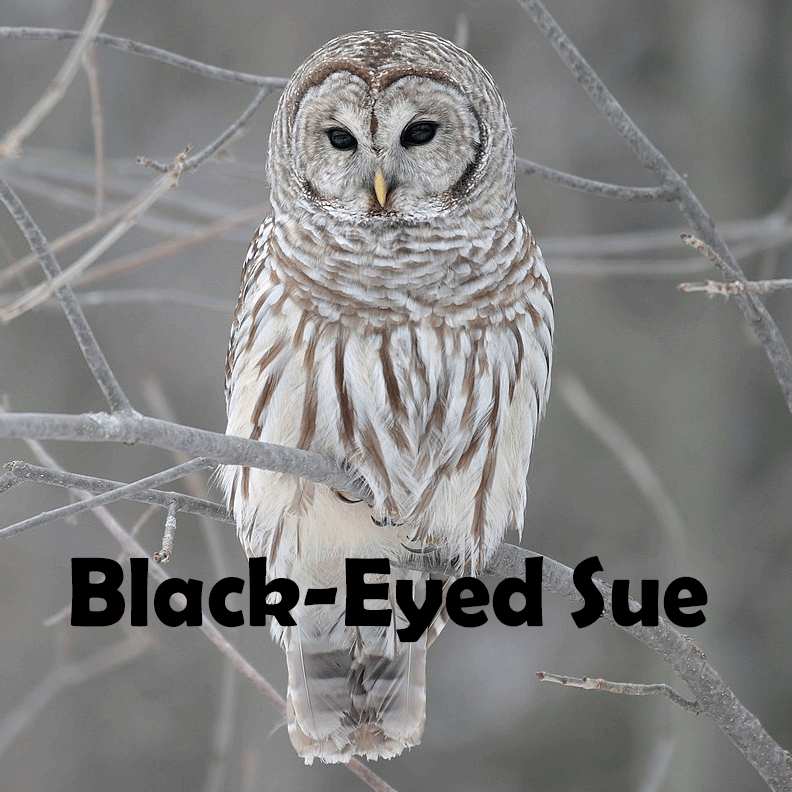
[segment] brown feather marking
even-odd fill
[[[471,352],[465,363],[465,370],[463,376],[462,387],[467,396],[460,421],[461,428],[465,428],[470,420],[476,401],[476,374],[478,358],[480,354],[480,339],[477,339],[472,342],[472,347]]]
[[[272,398],[282,375],[282,369],[276,369],[270,373],[265,382],[253,411],[251,418],[254,428],[260,425],[260,420],[263,413]]]
[[[304,310],[301,313],[299,320],[292,339],[292,346],[296,349],[300,347],[303,343],[303,338],[305,327],[310,317],[308,311]]]
[[[254,305],[251,312],[251,325],[245,345],[245,351],[249,352],[256,340],[258,324],[258,318],[269,295],[269,290],[264,290]]]
[[[426,364],[421,354],[415,324],[410,324],[411,348],[411,360],[414,365],[416,373],[423,386],[424,393],[428,393],[429,389],[429,379]]]
[[[306,346],[303,363],[303,367],[305,371],[307,380],[304,392],[304,399],[299,438],[297,444],[297,448],[308,449],[316,431],[316,420],[318,396],[317,389],[317,373],[315,367],[315,353],[319,334],[318,330],[311,335]]]
[[[244,500],[248,500],[250,496],[249,486],[250,480],[250,467],[243,467],[241,473],[241,486],[242,496]]]
[[[524,356],[524,346],[521,332],[513,323],[510,328],[515,338],[517,346],[517,354],[514,360],[514,371],[513,376],[509,380],[509,404],[513,401],[514,392],[517,382],[520,380],[522,364]]]
[[[279,516],[270,540],[267,552],[268,554],[268,562],[272,568],[274,566],[278,555],[280,542],[284,526],[284,513],[282,512]]]
[[[526,306],[529,317],[530,316],[533,326],[535,333],[538,329],[539,325],[543,323],[542,316],[538,310],[531,302],[527,302]]]
[[[427,421],[425,432],[428,434],[433,431],[441,434],[447,411],[448,398],[450,390],[450,378],[444,365],[443,375],[437,385],[436,397]]]
[[[374,427],[369,422],[360,435],[360,446],[364,455],[370,459],[386,489],[390,490],[391,484],[387,466],[386,466],[381,447]]]
[[[492,379],[493,395],[487,423],[489,430],[489,437],[486,456],[484,462],[481,480],[475,496],[475,505],[472,526],[474,544],[478,552],[477,567],[483,566],[484,558],[483,528],[486,512],[486,505],[493,481],[496,461],[495,447],[498,437],[498,421],[500,409],[500,370],[494,366]],[[470,563],[472,572],[472,558],[468,563]]]
[[[355,429],[354,414],[345,383],[344,366],[344,360],[346,339],[340,332],[336,340],[334,359],[335,369],[335,385],[341,421],[342,439],[347,446],[352,446],[354,442]]]
[[[390,405],[392,410],[395,415],[406,416],[406,409],[401,397],[401,393],[390,355],[390,333],[386,330],[381,330],[380,335],[381,341],[379,353],[383,376]]]
[[[272,346],[267,349],[261,357],[258,364],[259,371],[259,375],[263,374],[264,371],[282,351],[286,344],[286,339],[282,335]]]

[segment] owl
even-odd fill
[[[550,381],[553,304],[549,278],[539,249],[516,204],[513,135],[506,106],[491,76],[468,53],[429,32],[356,32],[328,42],[294,73],[278,103],[269,140],[268,163],[272,211],[257,230],[245,260],[226,366],[228,434],[314,451],[340,464],[369,489],[370,503],[295,476],[238,466],[224,467],[220,479],[247,556],[267,558],[268,578],[287,577],[298,584],[302,599],[291,612],[293,627],[273,622],[270,631],[285,652],[288,666],[287,719],[291,742],[304,761],[346,762],[355,754],[372,759],[393,757],[420,742],[425,722],[426,650],[447,621],[443,607],[417,641],[401,641],[396,631],[407,622],[394,597],[396,581],[411,581],[416,602],[425,596],[428,575],[403,566],[430,552],[452,563],[455,575],[476,575],[483,570],[509,528],[521,532],[526,496],[526,477],[535,430],[546,406]],[[346,625],[346,559],[389,558],[390,574],[367,575],[366,583],[388,583],[388,598],[365,600],[366,609],[392,609],[387,626]],[[336,588],[335,604],[304,604],[303,597],[308,588]]]

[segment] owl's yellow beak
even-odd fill
[[[380,206],[384,206],[387,196],[388,186],[380,170],[375,173],[374,182],[374,191]]]

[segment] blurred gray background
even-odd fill
[[[782,746],[792,746],[791,650],[792,422],[768,363],[733,302],[677,292],[676,283],[719,275],[674,239],[685,228],[673,205],[615,203],[523,176],[517,179],[521,205],[545,252],[556,292],[556,387],[533,456],[524,545],[572,566],[596,553],[610,578],[660,579],[662,588],[681,574],[698,578],[708,590],[707,622],[691,632],[715,668]],[[75,662],[124,637],[122,628],[45,628],[42,623],[69,603],[72,556],[115,557],[118,548],[93,514],[39,528],[2,544],[0,567],[0,716],[31,715],[0,759],[0,787],[11,791],[205,789],[214,765],[213,734],[220,723],[232,729],[221,790],[357,790],[365,787],[342,768],[300,764],[273,709],[240,677],[234,698],[222,693],[223,659],[196,628],[149,627],[149,646],[129,662],[57,694],[37,715],[31,698],[59,652]],[[654,697],[636,699],[562,688],[535,681],[536,670],[683,686],[647,648],[604,623],[578,631],[565,604],[545,595],[543,628],[449,627],[429,654],[428,726],[422,746],[375,769],[400,792],[415,790],[762,790],[762,781],[716,726]],[[669,157],[734,244],[757,248],[754,221],[775,210],[792,187],[790,128],[792,104],[792,5],[786,0],[548,1],[548,7],[643,130]],[[594,108],[522,9],[508,1],[430,2],[117,0],[102,30],[232,69],[284,77],[328,38],[359,28],[426,29],[458,39],[492,72],[507,99],[522,157],[596,179],[651,186],[650,178]],[[85,309],[100,342],[137,409],[165,416],[161,394],[182,423],[218,431],[224,430],[223,367],[230,317],[246,245],[258,221],[250,220],[235,231],[83,288],[177,290],[223,302],[198,306],[131,302]],[[133,55],[99,47],[96,55],[104,112],[110,209],[142,189],[155,175],[133,162],[139,153],[167,162],[189,142],[198,149],[215,138],[253,99],[254,89],[208,79]],[[0,165],[51,240],[91,218],[93,207],[91,104],[82,71],[63,100],[27,143],[24,157]],[[99,266],[266,202],[263,165],[274,94],[225,157],[190,175],[99,261]],[[106,408],[60,312],[46,307],[0,327],[0,388],[13,410],[74,413]],[[18,121],[46,88],[71,44],[0,40],[0,128]],[[645,454],[678,514],[682,533],[675,535],[673,508],[657,515],[611,450],[578,419],[565,397],[572,375]],[[174,464],[164,451],[121,446],[48,443],[48,450],[69,470],[130,481]],[[198,521],[183,517],[170,574],[212,582],[221,551],[231,572],[245,577],[246,563],[230,526],[211,526],[220,548],[208,545]],[[0,25],[80,28],[90,7],[86,0],[0,0]],[[283,691],[286,665],[263,628],[230,630],[243,654]],[[6,492],[0,503],[2,526],[68,501],[68,494],[39,484]],[[740,260],[751,278],[791,277],[790,250],[776,244],[769,253],[747,252]],[[0,267],[28,253],[23,238],[0,211]],[[792,310],[788,291],[765,298],[785,337],[792,340]],[[158,549],[165,515],[158,510],[138,534],[148,550]],[[35,458],[23,442],[0,441],[0,461]],[[138,521],[145,507],[121,503],[110,510],[128,528]],[[608,236],[664,230],[655,253],[640,238]],[[3,288],[16,293],[41,277],[32,269]],[[627,256],[599,251],[603,240],[627,245]],[[88,246],[85,241],[59,255],[65,266]],[[236,705],[226,717],[218,716],[222,701]]]

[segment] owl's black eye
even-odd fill
[[[333,128],[326,131],[331,144],[335,148],[341,150],[349,150],[355,148],[357,145],[357,140],[351,133],[344,129],[340,128]]]
[[[413,124],[405,128],[401,134],[400,141],[402,146],[407,147],[422,145],[427,143],[432,140],[435,135],[438,124],[431,122],[422,121]]]

